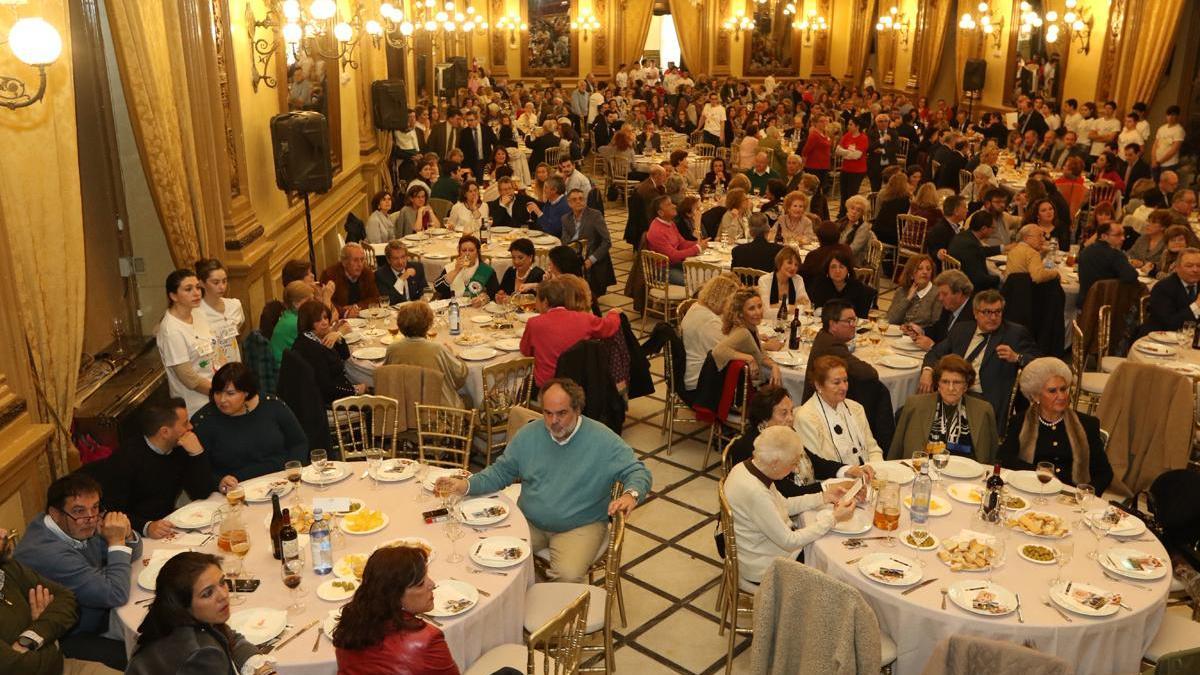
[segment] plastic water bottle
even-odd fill
[[[461,334],[461,327],[460,308],[456,297],[451,297],[449,304],[448,317],[450,335],[455,336]]]
[[[311,555],[313,572],[319,575],[325,575],[330,573],[333,567],[332,556],[332,545],[328,521],[323,515],[322,510],[318,508],[313,513],[314,520],[309,532],[311,547]]]
[[[910,509],[911,521],[916,524],[924,524],[927,520],[930,506],[932,487],[932,482],[929,472],[929,462],[922,462],[921,470],[914,482],[912,490],[912,501]]]

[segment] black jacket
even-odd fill
[[[306,359],[294,349],[288,349],[283,351],[276,394],[297,417],[308,441],[309,450],[331,448],[331,440],[325,402],[318,385],[316,375]],[[297,342],[308,339],[299,335]]]
[[[555,378],[569,378],[581,386],[585,392],[584,415],[600,422],[618,434],[623,428],[626,412],[625,400],[618,391],[609,366],[605,347],[602,340],[582,340],[560,355],[555,372]]]
[[[911,203],[909,197],[901,197],[881,202],[872,228],[880,242],[894,246],[898,244],[898,223],[897,219],[899,215],[908,213]]]
[[[518,192],[514,196],[511,215],[500,203],[499,198],[488,203],[489,216],[492,220],[492,225],[518,228],[531,226],[534,220],[528,209],[528,204],[533,200],[524,193]]]
[[[928,328],[924,330],[924,334],[932,340],[935,344],[945,339],[952,328],[962,324],[969,324],[973,326],[975,321],[969,298],[962,307],[957,319],[952,312],[942,309],[937,320]]]
[[[942,263],[937,254],[938,250],[948,249],[951,241],[955,235],[954,226],[947,220],[944,219],[939,221],[928,230],[925,238],[926,251],[933,259],[939,271],[942,269]]]
[[[1099,240],[1081,251],[1078,257],[1078,273],[1080,288],[1076,301],[1078,308],[1083,306],[1090,288],[1095,282],[1107,279],[1116,279],[1124,283],[1132,283],[1137,281],[1138,273],[1132,266],[1124,252],[1114,249],[1104,240]]]
[[[1000,287],[1000,278],[990,273],[987,268],[986,261],[987,257],[999,254],[1001,250],[1000,246],[984,246],[975,234],[968,229],[964,229],[951,239],[948,249],[949,254],[955,258],[961,263],[962,271],[971,281],[976,292],[986,289],[994,289]]]
[[[409,266],[416,271],[414,275],[405,282],[407,295],[403,296],[394,288],[398,277],[389,265],[384,264],[377,267],[375,274],[376,286],[381,293],[387,293],[389,304],[394,304],[408,300],[414,300],[421,299],[423,293],[427,286],[423,265],[417,264]]]
[[[504,273],[499,284],[499,291],[503,292],[509,295],[514,294],[516,282],[516,268],[510,266]],[[535,284],[539,284],[543,281],[545,272],[542,268],[534,265],[530,269],[523,283]]]
[[[1052,461],[1056,467],[1056,477],[1069,485],[1074,485],[1072,478],[1072,462],[1068,459],[1064,461],[1065,455],[1053,458],[1035,453],[1032,463],[1023,462],[1019,457],[1020,443],[1018,438],[1026,415],[1018,414],[1008,421],[1007,431],[997,453],[997,461],[1005,468],[1016,470],[1035,470],[1038,461]],[[1082,413],[1076,413],[1084,430],[1088,447],[1090,482],[1098,493],[1105,491],[1112,481],[1114,476],[1112,468],[1105,453],[1105,446],[1099,421],[1096,417]]]
[[[1003,321],[995,332],[991,333],[984,349],[978,377],[984,399],[992,405],[997,420],[1005,420],[1012,391],[1019,369],[1041,355],[1028,330],[1015,323]],[[977,328],[974,322],[964,322],[960,321],[953,326],[946,338],[934,345],[924,358],[924,366],[933,368],[940,358],[949,354],[956,354],[965,358]],[[1018,363],[1010,363],[997,356],[996,347],[1003,344],[1008,346],[1019,355]]]
[[[328,348],[317,341],[300,334],[293,344],[291,349],[308,363],[312,371],[317,388],[323,400],[325,407],[329,407],[335,400],[355,394],[354,390],[345,373],[345,361],[350,357],[349,349],[344,340],[339,340],[333,348]]]
[[[1185,321],[1197,321],[1191,307],[1186,288],[1178,274],[1172,274],[1154,285],[1150,292],[1147,321],[1143,328],[1143,334],[1158,330],[1179,330]]]
[[[967,158],[960,152],[948,149],[942,156],[942,160],[935,156],[934,160],[940,163],[939,171],[934,178],[935,186],[940,189],[952,189],[956,194],[959,190],[959,173],[966,168]]]
[[[458,133],[458,147],[463,153],[463,159],[462,166],[471,168],[472,173],[476,180],[482,180],[482,171],[484,164],[491,160],[496,142],[495,134],[489,125],[481,124],[478,129],[480,136],[480,143],[482,147],[482,155],[478,144],[472,142],[474,128],[464,126]]]
[[[554,134],[546,133],[527,144],[530,150],[529,166],[534,167],[545,161],[546,151],[551,148],[559,147],[561,142],[560,137]]]
[[[783,246],[766,240],[764,235],[753,239],[747,243],[734,246],[731,253],[731,267],[746,267],[768,272],[775,270],[775,257]]]
[[[1124,190],[1124,197],[1128,199],[1132,190],[1133,185],[1140,179],[1147,178],[1152,178],[1152,172],[1150,167],[1141,157],[1130,166],[1128,163],[1121,173],[1125,183]]]

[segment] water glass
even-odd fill
[[[993,534],[993,541],[992,545],[993,553],[991,564],[987,567],[986,576],[988,583],[992,583],[993,579],[994,570],[1005,563],[1008,545],[1007,536],[1001,533],[1002,526],[998,526]]]
[[[232,585],[229,595],[229,601],[230,605],[239,605],[245,603],[245,598],[243,594],[236,591],[237,584],[236,583],[243,573],[244,567],[243,559],[237,555],[227,555],[222,557],[222,570],[226,578],[230,580]]]
[[[372,490],[377,490],[379,486],[378,475],[381,468],[383,457],[383,452],[381,448],[369,448],[365,450],[368,473],[372,479]]]
[[[1086,517],[1087,510],[1089,506],[1095,498],[1095,491],[1093,486],[1089,484],[1078,484],[1076,488],[1077,511]]]
[[[1085,516],[1083,521],[1090,530],[1095,538],[1095,546],[1092,551],[1088,554],[1089,559],[1096,560],[1099,558],[1099,551],[1101,543],[1104,538],[1112,528],[1113,524],[1104,518],[1103,514],[1098,518],[1089,518]]]
[[[298,557],[283,561],[281,568],[281,575],[284,585],[288,588],[291,602],[285,609],[290,617],[297,616],[305,610],[305,604],[302,599],[304,595],[302,587],[305,564],[303,557]]]
[[[1074,542],[1068,539],[1059,541],[1055,545],[1056,550],[1055,561],[1057,565],[1058,572],[1052,584],[1060,584],[1063,580],[1062,569],[1072,560],[1074,551]]]
[[[451,563],[457,563],[462,562],[465,558],[457,551],[457,541],[461,539],[465,536],[465,530],[459,517],[452,512],[448,518],[444,521],[443,526],[444,532],[446,536],[452,543],[452,549],[447,561]]]
[[[323,449],[316,449],[311,451],[310,456],[310,462],[316,474],[316,485],[318,491],[324,491],[327,486],[325,480],[325,474],[328,462],[327,455],[327,451]]]

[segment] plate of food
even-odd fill
[[[1170,568],[1169,561],[1135,549],[1115,547],[1106,550],[1097,558],[1102,566],[1115,574],[1132,579],[1147,580],[1159,579],[1165,576]]]
[[[1054,539],[1062,539],[1069,535],[1070,531],[1063,518],[1048,513],[1036,511],[1028,511],[1015,518],[1008,519],[1006,524],[1010,528],[1035,537]]]
[[[503,351],[510,352],[515,352],[520,350],[520,346],[521,340],[518,338],[506,338],[504,339],[499,339],[492,343],[494,347]]]
[[[1172,331],[1153,331],[1148,334],[1148,337],[1152,340],[1160,343],[1174,346],[1179,344],[1179,333]]]
[[[348,579],[361,580],[363,570],[370,554],[362,553],[352,553],[340,557],[334,564],[333,569],[333,573],[337,578],[344,579]]]
[[[965,580],[951,585],[947,592],[947,596],[954,604],[967,611],[984,616],[1003,616],[1015,611],[1018,605],[1018,601],[1014,593],[1003,586],[985,581],[973,580]]]
[[[343,335],[343,339],[346,343],[348,345],[354,344],[362,340],[363,336],[359,332],[355,331],[351,331]]]
[[[382,462],[378,471],[374,474],[374,478],[382,482],[400,482],[412,478],[415,474],[417,469],[418,463],[412,459],[402,458],[394,458]]]
[[[873,581],[891,586],[910,586],[920,581],[923,573],[920,563],[916,560],[903,555],[884,553],[864,555],[858,564],[859,571],[865,576]]]
[[[1042,482],[1037,471],[1009,471],[1002,474],[1002,477],[1007,484],[1021,491],[1033,494],[1044,495],[1055,494],[1061,491],[1064,486],[1057,478],[1050,476],[1048,482]]]
[[[929,508],[929,516],[935,517],[948,515],[953,509],[952,504],[948,501],[935,496],[931,496]],[[912,495],[906,495],[902,500],[905,507],[911,509],[912,499]]]
[[[872,519],[872,515],[863,509],[856,509],[852,515],[848,520],[835,523],[832,529],[833,532],[848,535],[856,535],[868,532],[873,526]]]
[[[1134,344],[1136,349],[1151,356],[1164,357],[1169,357],[1179,353],[1176,347],[1160,344],[1150,341],[1139,341]]]
[[[1094,523],[1103,523],[1109,527],[1108,534],[1117,537],[1138,537],[1146,531],[1147,527],[1142,520],[1121,509],[1111,506],[1106,508],[1093,510],[1087,513],[1088,520]]]
[[[900,463],[900,461],[893,460],[891,461],[873,462],[869,463],[875,473],[876,478],[893,482],[903,485],[913,482],[916,475],[910,465]]]
[[[301,475],[301,479],[305,482],[311,484],[330,484],[341,480],[348,477],[351,473],[339,462],[331,462],[327,461],[322,469],[318,469],[316,465],[311,464],[303,469]]]
[[[978,483],[961,482],[949,484],[946,488],[947,493],[953,500],[968,504],[977,505],[981,503],[983,498],[984,490]]]
[[[402,537],[385,542],[376,548],[376,551],[380,548],[408,547],[422,550],[426,553],[427,562],[434,559],[436,551],[431,543],[426,538],[411,536],[406,537]]]
[[[292,492],[293,487],[290,482],[282,478],[263,478],[249,481],[241,484],[245,494],[246,501],[252,503],[269,502],[273,493],[282,497]]]
[[[1072,581],[1064,581],[1051,586],[1050,597],[1060,607],[1081,615],[1096,617],[1110,616],[1118,611],[1122,603],[1121,595],[1093,585]]]
[[[233,613],[226,622],[229,628],[241,634],[252,644],[261,645],[271,640],[282,633],[287,624],[287,614],[286,610],[259,607],[243,609]]]
[[[986,470],[985,466],[980,464],[972,459],[966,457],[956,456],[950,456],[946,467],[940,471],[943,475],[954,478],[965,479],[975,478],[979,476]]]
[[[467,361],[485,361],[495,357],[500,353],[497,350],[486,346],[477,346],[464,349],[459,353],[459,357]]]
[[[370,308],[362,309],[359,313],[361,317],[369,319],[380,319],[388,317],[390,313],[388,309],[380,307],[376,307],[374,308]]]
[[[363,329],[359,332],[364,336],[370,338],[380,338],[389,335],[388,330],[381,328],[369,328],[367,329]]]
[[[373,534],[380,531],[386,527],[390,520],[389,516],[381,510],[362,508],[341,518],[338,526],[345,534],[364,535]]]
[[[385,359],[387,352],[385,347],[362,347],[351,352],[353,357],[360,360],[371,361],[375,361]]]
[[[1018,555],[1023,559],[1036,564],[1051,565],[1057,561],[1058,553],[1057,549],[1051,546],[1040,544],[1025,544],[1018,547]]]
[[[464,523],[469,525],[482,526],[491,525],[502,521],[509,516],[509,507],[501,500],[489,498],[478,498],[462,502],[459,507]]]
[[[470,557],[472,561],[482,566],[492,568],[502,568],[514,566],[525,560],[530,554],[530,544],[526,541],[517,537],[496,536],[482,539],[477,542],[470,552]]]
[[[924,352],[925,350],[915,343],[909,336],[905,335],[895,340],[892,344],[893,347],[900,350],[910,352]]]
[[[964,530],[954,537],[942,540],[942,549],[937,552],[938,558],[954,572],[981,572],[989,569],[995,552],[991,545],[995,539],[989,536]]]
[[[179,508],[165,518],[173,525],[180,529],[197,529],[206,527],[212,524],[214,516],[220,506],[217,502],[201,501],[196,501]]]
[[[316,592],[318,597],[323,600],[331,602],[341,602],[350,599],[354,594],[361,583],[357,580],[352,578],[346,579],[334,577],[325,581],[318,586]]]
[[[301,504],[290,504],[283,508],[289,511],[289,515],[292,526],[300,534],[307,535],[314,521],[313,515],[309,506]],[[262,521],[269,532],[272,513],[267,513]]]
[[[436,585],[433,593],[434,608],[425,614],[435,617],[449,617],[464,613],[476,605],[479,599],[479,591],[469,583],[453,579],[441,579],[436,581]]]
[[[898,536],[902,544],[916,550],[927,551],[936,549],[939,544],[939,539],[928,530],[913,528],[915,529],[900,532]]]

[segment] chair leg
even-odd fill
[[[727,591],[727,573],[723,570],[721,577],[715,610],[716,612],[721,613],[723,608]],[[721,615],[723,619],[723,614],[721,614]]]
[[[619,574],[616,581],[616,591],[619,614],[621,618],[621,627],[625,628],[627,625],[626,613],[623,596],[623,588]]]
[[[728,608],[731,612],[731,624],[729,628],[728,645],[727,649],[725,675],[731,675],[737,632],[737,611],[736,588],[726,602],[731,606]]]
[[[674,402],[668,402],[666,412],[667,419],[664,424],[664,430],[667,436],[667,442],[666,453],[668,456],[671,454],[674,436],[674,425],[676,417],[676,412]]]
[[[615,671],[615,662],[612,630],[611,626],[607,625],[603,628],[604,636],[604,651],[605,675],[609,675]]]
[[[707,469],[708,461],[712,448],[713,439],[716,426],[720,422],[714,421],[710,428],[710,432],[706,446],[706,452],[700,468],[702,472]]]

